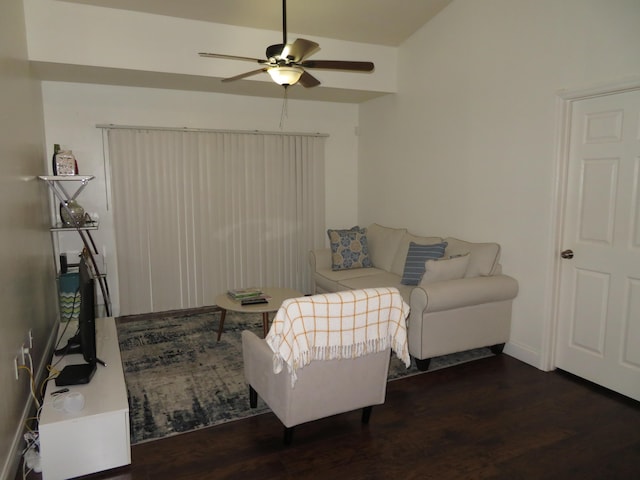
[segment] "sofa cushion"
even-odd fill
[[[407,254],[403,273],[401,283],[405,285],[418,285],[425,271],[425,263],[427,259],[435,259],[443,257],[447,246],[446,242],[428,245],[421,245],[411,241]]]
[[[419,285],[421,285],[434,282],[459,279],[463,278],[465,274],[470,258],[470,254],[468,254],[451,257],[447,257],[439,259],[430,259],[425,262],[425,272]]]
[[[422,245],[429,245],[442,242],[442,238],[438,237],[433,237],[419,236],[406,232],[400,240],[390,271],[400,276],[404,275],[403,274],[407,255],[410,243],[413,242]]]
[[[448,244],[445,255],[450,256],[461,254],[470,253],[469,264],[465,274],[465,278],[480,276],[494,275],[499,267],[500,249],[500,245],[496,243],[474,243],[460,240],[455,238],[450,237],[445,239]]]
[[[349,288],[342,285],[342,282],[361,277],[376,276],[380,274],[387,273],[382,270],[373,267],[369,268],[342,270],[333,271],[331,268],[325,268],[317,270],[314,275],[314,281],[317,288],[324,292],[331,291],[329,292],[345,290]]]
[[[358,227],[354,227],[349,230],[337,230],[329,229],[327,232],[329,237],[332,254],[332,270],[340,270],[360,268],[370,268],[372,265],[369,255],[366,233]]]
[[[370,256],[373,266],[390,272],[392,264],[401,239],[406,232],[406,229],[400,228],[391,228],[382,226],[374,223],[367,228],[367,238]]]
[[[343,279],[339,283],[342,289],[361,289],[383,287],[393,287],[398,288],[403,299],[408,303],[409,303],[411,291],[413,290],[414,286],[404,285],[400,284],[400,276],[389,272],[378,270],[378,274]]]

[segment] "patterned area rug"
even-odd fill
[[[267,412],[269,408],[259,399],[258,409],[249,409],[248,386],[244,383],[241,343],[241,331],[248,329],[262,337],[262,322],[260,314],[237,314],[228,312],[225,322],[225,329],[220,342],[216,341],[220,313],[198,311],[194,313],[170,312],[163,315],[147,315],[117,318],[117,327],[130,408],[131,436],[132,445]],[[488,349],[478,349],[435,358],[431,362],[430,371],[492,355]],[[389,374],[390,380],[420,373],[413,364],[409,369],[393,354]]]

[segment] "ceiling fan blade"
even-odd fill
[[[216,58],[236,60],[250,61],[252,62],[265,64],[269,62],[267,60],[240,56],[220,54],[204,52],[199,52],[199,56],[203,57]]]
[[[308,60],[300,63],[301,66],[305,68],[311,68],[326,69],[339,70],[356,71],[369,72],[374,70],[374,63],[372,62],[351,61],[329,60]]]
[[[247,72],[231,77],[222,79],[222,82],[229,82],[238,80],[251,76],[255,75],[260,73],[267,72],[268,68],[264,67],[266,68],[263,68]]]
[[[273,59],[273,62],[278,62],[276,61],[280,58],[283,51],[286,45],[284,44],[275,44],[268,47],[267,48],[265,54],[268,59]]]
[[[307,72],[305,70],[298,81],[303,87],[308,88],[314,87],[320,85],[320,81],[316,78]]]
[[[320,49],[319,44],[309,40],[298,38],[292,44],[286,45],[281,55],[295,62],[300,62],[302,61],[316,52]]]

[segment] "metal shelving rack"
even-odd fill
[[[98,229],[98,222],[91,222],[87,224],[80,224],[78,220],[72,215],[67,205],[70,200],[75,200],[93,178],[95,176],[77,175],[69,175],[67,176],[39,176],[39,178],[47,183],[53,194],[61,203],[62,207],[66,209],[69,217],[75,222],[73,226],[56,225],[50,228],[52,235],[59,232],[77,231],[82,240],[90,262],[94,275],[98,281],[104,301],[106,316],[108,317],[112,316],[110,295],[106,275],[101,273],[97,262],[94,256],[99,254],[98,250],[90,232]],[[66,187],[75,186],[75,190],[71,190]],[[79,185],[75,185],[71,182],[79,183]]]

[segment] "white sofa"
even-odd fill
[[[314,250],[309,253],[309,257],[315,293],[333,292],[341,290],[396,286],[411,309],[408,321],[408,337],[409,351],[420,370],[426,370],[432,357],[483,347],[490,347],[494,353],[500,353],[509,339],[510,333],[512,303],[518,292],[518,284],[516,280],[502,273],[500,262],[500,246],[496,243],[474,243],[452,238],[416,236],[404,229],[384,227],[374,223],[365,230],[360,230],[366,238],[366,246],[372,267],[332,270],[332,250],[328,248]],[[428,271],[419,285],[405,285],[401,283],[410,242],[420,245],[428,245],[447,242],[443,259],[426,261]],[[440,280],[452,276],[448,265],[460,262],[455,259],[465,255],[465,267],[460,278]],[[440,260],[452,260],[444,264]]]

